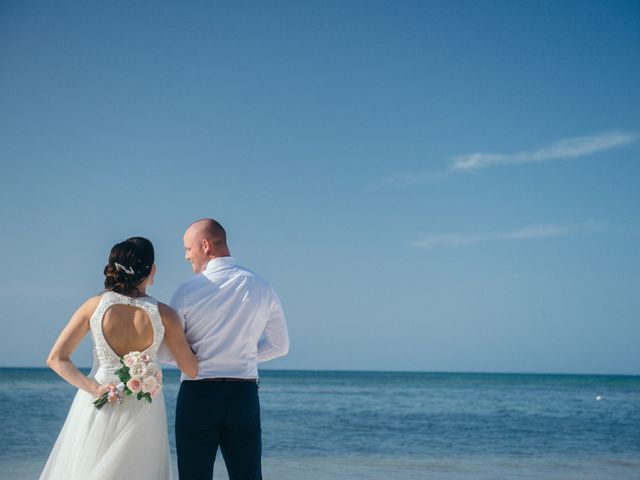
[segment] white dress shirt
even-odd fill
[[[178,287],[169,304],[179,313],[185,330],[186,338],[198,358],[199,368],[198,379],[223,377],[238,378],[258,378],[257,363],[273,359],[288,354],[289,344],[287,326],[279,298],[268,282],[256,274],[238,265],[233,257],[219,257],[210,261],[203,272],[198,274]],[[182,380],[189,379],[183,373]]]

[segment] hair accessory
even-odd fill
[[[117,270],[121,270],[130,275],[132,275],[135,273],[132,267],[126,267],[122,265],[119,263],[115,262],[114,264]]]

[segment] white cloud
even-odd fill
[[[474,153],[456,157],[449,168],[455,171],[461,170],[465,171],[478,169],[496,165],[518,164],[575,158],[584,156],[631,143],[637,138],[635,134],[620,132],[610,132],[602,134],[584,137],[579,137],[561,140],[533,151],[527,151],[511,154]]]
[[[607,132],[590,136],[569,138],[557,141],[547,146],[531,151],[526,151],[508,154],[476,152],[455,157],[444,171],[433,173],[424,172],[418,173],[406,173],[393,175],[380,182],[377,186],[397,187],[417,185],[451,174],[472,171],[497,166],[512,165],[577,158],[629,144],[637,140],[638,134],[629,132]]]
[[[412,247],[424,249],[428,249],[440,247],[453,247],[495,241],[501,241],[528,240],[559,237],[564,237],[581,233],[593,233],[603,231],[606,227],[605,225],[597,222],[584,222],[586,223],[568,225],[548,224],[535,224],[511,231],[494,233],[488,233],[484,232],[463,234],[455,233],[447,233],[425,234],[410,243]]]

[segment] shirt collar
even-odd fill
[[[218,257],[213,259],[209,261],[205,269],[205,271],[209,272],[213,272],[222,269],[227,266],[236,264],[235,258],[231,256],[227,256],[225,257]]]

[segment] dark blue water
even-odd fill
[[[262,412],[265,478],[294,479],[304,475],[307,480],[331,478],[402,479],[442,478],[448,479],[474,478],[603,478],[640,478],[640,377],[604,376],[353,372],[263,371],[260,388]],[[0,478],[25,479],[37,478],[64,420],[75,390],[47,369],[0,369],[0,419],[4,434],[0,438]],[[179,384],[177,371],[166,371],[165,388],[170,430],[173,426],[175,400]],[[216,478],[226,478],[222,462],[218,462]]]

